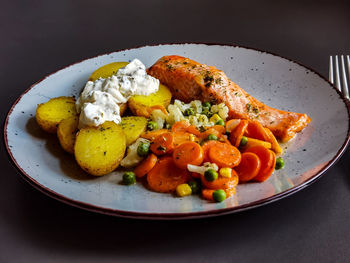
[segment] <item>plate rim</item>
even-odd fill
[[[7,155],[11,162],[23,179],[35,188],[45,194],[64,203],[86,210],[98,213],[128,218],[159,220],[172,220],[202,218],[222,215],[239,212],[268,204],[286,197],[299,191],[313,183],[318,179],[330,168],[338,161],[348,146],[350,139],[350,103],[338,89],[328,79],[312,68],[301,63],[272,52],[261,50],[256,48],[233,44],[218,43],[192,42],[178,43],[162,43],[136,46],[131,48],[122,49],[86,58],[63,67],[45,76],[31,85],[15,100],[7,113],[3,126],[3,142],[5,146]],[[236,47],[261,52],[281,58],[294,63],[312,72],[325,81],[335,90],[346,106],[348,115],[348,128],[347,135],[344,142],[338,151],[322,168],[306,181],[302,183],[284,191],[266,198],[260,199],[243,205],[206,211],[178,213],[154,213],[127,211],[103,207],[72,199],[64,195],[60,194],[49,188],[44,186],[27,174],[17,162],[13,155],[8,143],[7,133],[8,121],[15,107],[24,95],[29,92],[32,88],[52,75],[67,68],[84,61],[102,56],[109,55],[113,53],[148,47],[168,46],[169,45],[198,45],[227,47]]]

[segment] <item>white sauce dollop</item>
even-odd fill
[[[102,78],[95,81],[88,81],[85,86],[85,87],[77,101],[76,106],[78,113],[80,113],[79,122],[79,128],[86,126],[97,126],[104,123],[106,121],[112,121],[118,124],[121,120],[119,104],[126,103],[131,96],[136,95],[143,95],[147,96],[158,91],[159,87],[159,80],[147,74],[145,65],[139,59],[135,59],[125,67],[118,70],[116,74],[106,79]]]

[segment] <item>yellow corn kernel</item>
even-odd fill
[[[189,140],[191,141],[195,141],[196,138],[195,135],[191,134],[189,136]]]
[[[210,119],[210,122],[216,123],[218,120],[221,120],[221,118],[218,114],[214,114]]]
[[[227,167],[225,168],[221,168],[219,172],[222,177],[230,178],[231,177],[232,169]]]
[[[176,192],[178,196],[182,197],[187,196],[192,194],[192,190],[190,186],[187,184],[181,184],[176,187]]]

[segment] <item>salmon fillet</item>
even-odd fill
[[[152,66],[147,70],[150,75],[158,79],[171,90],[173,97],[187,103],[196,99],[213,103],[225,103],[229,110],[229,118],[251,119],[259,121],[263,126],[269,128],[277,138],[284,142],[290,140],[298,132],[305,128],[311,120],[309,116],[305,114],[284,111],[272,108],[255,99],[227,77],[224,72],[214,67],[205,65],[184,57],[173,55],[171,56],[165,56],[161,58]]]

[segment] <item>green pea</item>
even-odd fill
[[[129,172],[125,172],[123,175],[123,184],[127,185],[131,185],[136,183],[136,177],[134,172],[128,171]]]
[[[218,137],[217,136],[213,134],[209,134],[208,138],[206,139],[211,140],[218,140]]]
[[[221,119],[219,120],[214,124],[219,125],[225,126],[225,124],[224,120]]]
[[[243,135],[240,143],[240,146],[245,146],[248,142],[248,138],[244,136]]]
[[[195,180],[193,180],[188,183],[188,184],[192,190],[192,193],[195,194],[199,193],[201,189],[201,185],[199,181]]]
[[[150,148],[150,144],[149,143],[141,142],[138,146],[137,150],[137,154],[141,157],[147,156],[149,152]]]
[[[147,125],[147,129],[150,130],[154,130],[158,128],[158,124],[157,123],[153,121],[149,121]]]
[[[209,169],[205,171],[204,176],[206,180],[211,182],[217,179],[218,178],[218,174],[214,169],[210,168]]]
[[[191,108],[189,108],[185,110],[184,113],[185,116],[189,116],[194,115],[194,110]]]
[[[224,190],[220,189],[215,191],[214,191],[212,196],[213,196],[214,201],[219,202],[221,202],[225,200],[226,198],[226,192]]]
[[[202,108],[203,107],[210,109],[211,107],[211,103],[209,102],[205,102],[202,104]]]
[[[284,159],[282,157],[278,157],[276,160],[276,162],[275,169],[278,170],[283,168],[285,164]]]

